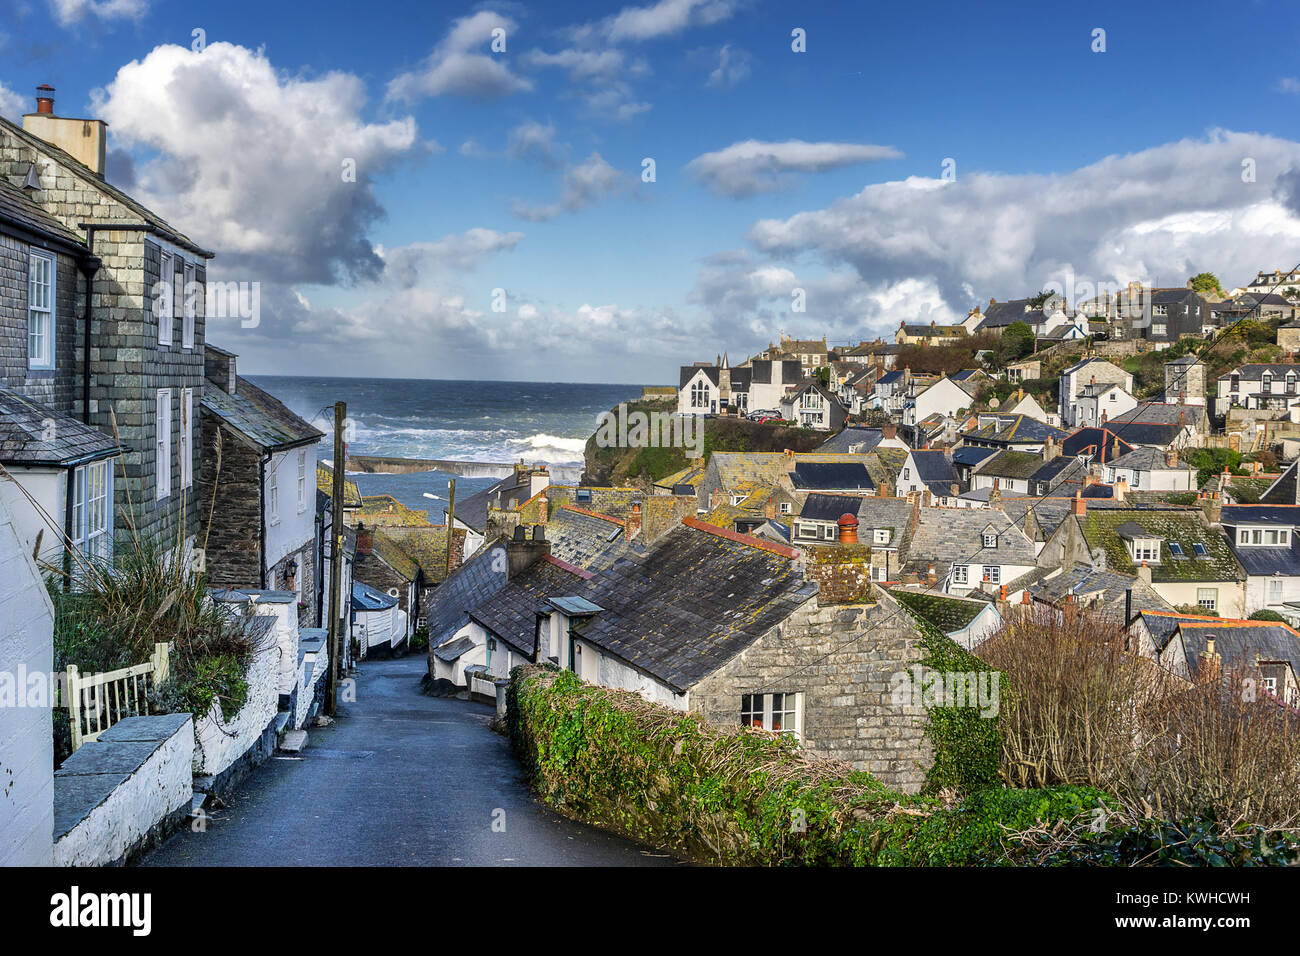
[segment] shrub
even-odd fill
[[[1273,622],[1287,623],[1287,619],[1278,612],[1266,609],[1260,609],[1248,616],[1250,620],[1268,621]]]

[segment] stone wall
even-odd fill
[[[254,764],[270,754],[263,745],[264,734],[276,718],[279,707],[279,673],[281,650],[274,644],[269,644],[256,650],[247,670],[248,696],[243,708],[228,722],[222,717],[220,709],[215,703],[209,713],[196,722],[194,729],[193,774],[197,777],[219,777],[252,754]]]
[[[261,571],[261,516],[260,451],[220,427],[216,417],[205,411],[200,417],[201,468],[196,474],[197,495],[202,502],[200,544],[206,539],[208,575],[215,586],[243,588],[263,586]],[[218,473],[217,437],[220,436],[220,460]]]
[[[873,600],[871,580],[873,564],[873,550],[868,544],[838,544],[823,546],[800,544],[805,553],[807,577],[818,584],[819,601],[823,606],[858,603]]]
[[[881,594],[876,604],[824,607],[811,600],[744,652],[690,690],[690,708],[718,724],[736,724],[739,719],[742,695],[755,692],[802,693],[803,742],[813,751],[845,761],[872,774],[889,786],[911,793],[920,790],[932,758],[929,744],[923,735],[925,715],[919,707],[895,705],[892,700],[893,677],[927,656],[918,631],[890,596]]]
[[[55,776],[55,811],[53,861],[56,866],[99,866],[126,863],[156,839],[160,839],[188,813],[193,793],[191,766],[196,738],[189,714],[174,714],[157,716],[125,718],[95,740],[82,746],[66,760]]]
[[[28,368],[28,319],[30,243],[0,233],[0,384],[18,391],[27,397],[56,411],[81,417],[82,314],[84,302],[84,281],[73,257],[64,253],[56,253],[54,326],[55,334],[55,367],[52,371]]]

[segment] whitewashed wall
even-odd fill
[[[194,776],[213,776],[225,770],[255,745],[278,711],[280,662],[280,648],[272,645],[254,653],[247,672],[248,696],[244,706],[227,724],[215,702],[209,713],[194,724],[193,772]]]
[[[21,485],[12,481],[0,480],[0,500],[7,505],[20,541],[24,543],[26,552],[31,553],[38,535],[43,533],[41,540],[41,559],[55,561],[62,553],[61,536],[64,530],[66,472],[62,469],[46,469],[10,467],[10,471]],[[40,510],[27,498],[29,494]],[[41,511],[51,520],[46,520]]]
[[[287,555],[299,551],[315,537],[316,456],[317,445],[313,444],[302,449],[293,449],[273,454],[266,470],[266,485],[268,489],[274,474],[279,502],[279,519],[274,525],[269,522],[269,504],[267,513],[266,564],[269,569]],[[297,495],[298,455],[300,450],[306,451],[306,503],[303,510],[299,512]],[[269,495],[263,498],[269,502]]]
[[[52,862],[53,806],[53,745],[50,701],[47,696],[43,706],[0,706],[0,836],[0,866],[47,866]],[[29,674],[51,675],[53,609],[35,565],[4,500],[0,496],[0,681],[8,681],[16,703],[41,703],[27,698],[24,688],[17,687],[21,675],[25,685]],[[0,478],[0,491],[9,482]]]

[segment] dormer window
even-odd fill
[[[1237,534],[1237,542],[1239,546],[1273,546],[1290,547],[1290,528],[1277,529],[1273,528],[1239,528]]]
[[[1134,538],[1130,543],[1130,552],[1134,562],[1159,563],[1161,554],[1161,538]]]
[[[985,532],[982,537],[983,548],[997,548],[998,537],[996,533]]]
[[[874,542],[877,544],[886,545],[890,542],[891,531],[888,529],[874,529]]]

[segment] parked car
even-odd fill
[[[779,420],[780,416],[778,410],[759,410],[752,412],[747,416],[750,421],[761,422],[774,419]]]

